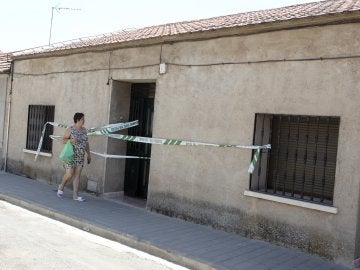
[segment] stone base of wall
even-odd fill
[[[246,213],[239,209],[225,207],[209,204],[208,202],[192,201],[178,197],[172,194],[158,193],[151,193],[148,198],[147,205],[148,209],[162,214],[183,219],[192,222],[211,226],[215,228],[242,235],[250,238],[264,240],[282,246],[299,250],[339,262],[347,264],[354,259],[351,244],[347,244],[335,238],[330,234],[316,230],[310,227],[300,227],[280,222],[259,216],[255,216],[250,213]]]
[[[7,172],[12,173],[18,175],[23,175],[23,163],[17,160],[13,160],[9,159],[7,161],[6,170]]]
[[[56,185],[60,184],[63,176],[65,173],[65,169],[56,169],[56,170],[49,168],[35,168],[28,166],[24,165],[23,162],[11,160],[8,160],[6,172],[10,173],[41,181],[51,184]],[[83,173],[80,178],[79,191],[86,190],[87,186],[88,179]],[[72,189],[72,184],[68,183],[65,187]]]

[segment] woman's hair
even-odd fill
[[[75,123],[76,123],[84,117],[84,114],[82,113],[76,112],[78,113],[75,113],[73,118],[74,122]]]

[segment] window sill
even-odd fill
[[[311,203],[292,199],[276,196],[253,191],[245,190],[244,193],[245,196],[253,197],[257,198],[276,202],[295,206],[311,209],[329,213],[336,214],[338,213],[338,208],[332,206],[328,206]]]
[[[26,153],[32,154],[36,155],[37,151],[27,149],[23,149],[23,152]],[[41,156],[52,157],[52,153],[40,152],[39,151],[39,156]]]

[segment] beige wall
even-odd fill
[[[7,92],[9,88],[10,82],[10,78],[9,74],[0,73],[0,154],[1,152],[0,168],[3,168],[4,164],[3,153],[4,155],[5,144],[4,139],[6,130],[5,123],[6,112],[7,104]]]
[[[338,208],[338,215],[244,196],[244,191],[249,187],[249,176],[247,170],[251,156],[250,151],[237,149],[205,148],[198,147],[154,146],[152,152],[148,207],[164,213],[171,214],[235,231],[254,237],[299,247],[304,250],[340,260],[346,257],[347,262],[354,258],[359,195],[359,168],[357,160],[358,151],[355,145],[359,145],[359,106],[359,58],[350,59],[205,66],[180,66],[170,65],[168,72],[159,79],[157,87],[153,137],[177,138],[197,141],[248,144],[252,143],[255,113],[280,113],[287,114],[341,116],[334,202],[334,206]],[[269,33],[196,42],[186,42],[163,46],[163,62],[189,65],[228,62],[240,62],[279,59],[290,59],[356,55],[360,54],[360,33],[356,24]]]
[[[108,122],[110,87],[107,83],[108,72],[103,70],[93,71],[95,69],[101,69],[109,63],[101,54],[85,54],[70,56],[63,58],[45,58],[15,62],[15,68],[10,125],[8,163],[8,170],[16,172],[21,172],[30,177],[44,179],[54,182],[59,182],[64,172],[58,156],[63,144],[53,141],[53,157],[39,156],[38,161],[34,163],[34,154],[24,153],[23,150],[26,146],[28,104],[43,105],[55,105],[55,122],[67,124],[73,124],[73,116],[75,112],[84,112],[86,121],[85,126],[94,127],[103,125]],[[101,190],[104,171],[104,159],[94,155],[91,168],[85,165],[81,186],[85,187],[87,179],[98,181]],[[100,152],[106,152],[106,140],[102,138],[92,137],[89,142],[92,150]],[[54,135],[63,135],[64,129],[55,127]],[[85,69],[89,71],[80,73],[76,72]]]
[[[158,63],[160,47],[155,46],[143,48],[129,49],[111,52],[89,53],[79,54],[62,57],[42,58],[37,59],[16,61],[13,88],[12,103],[17,104],[12,107],[10,122],[10,141],[7,167],[9,171],[35,178],[57,183],[61,180],[64,172],[58,156],[63,144],[53,141],[53,157],[41,156],[34,163],[34,154],[23,152],[26,146],[27,122],[27,112],[29,104],[44,105],[55,105],[55,122],[68,124],[72,124],[72,118],[74,113],[78,111],[85,113],[87,127],[98,127],[110,123],[128,121],[130,90],[131,82],[154,82],[158,74],[158,66],[154,67],[151,65]],[[97,193],[123,191],[123,177],[125,160],[114,160],[92,155],[92,165],[84,168],[81,181],[81,188],[85,189],[88,179],[97,182]],[[112,139],[108,140],[102,136],[94,136],[89,138],[91,150],[100,153],[124,154],[126,150],[126,143]],[[63,135],[64,129],[54,128],[54,135]],[[150,65],[146,68],[132,68],[144,65]],[[109,64],[112,69],[109,73]],[[122,69],[127,66],[131,69]],[[119,78],[124,82],[119,82]]]
[[[9,165],[24,171],[24,167],[48,179],[55,175],[57,182],[62,172],[57,156],[61,146],[54,142],[53,158],[42,157],[36,164],[32,160],[34,155],[22,153],[26,140],[27,104],[44,104],[55,105],[55,121],[69,123],[74,111],[83,111],[86,115],[86,126],[98,126],[117,119],[125,112],[115,109],[129,98],[117,91],[122,91],[121,83],[156,81],[156,88],[153,137],[172,138],[204,142],[243,144],[252,144],[255,113],[273,113],[336,116],[341,116],[334,199],[334,205],[339,211],[335,214],[245,196],[244,192],[249,187],[249,175],[247,171],[252,152],[241,149],[153,145],[152,150],[148,202],[149,209],[230,230],[252,237],[280,243],[348,263],[354,258],[358,213],[359,191],[359,179],[358,152],[355,146],[360,144],[358,113],[359,93],[359,58],[349,59],[210,65],[214,63],[235,62],[252,62],[277,59],[295,59],[360,55],[360,35],[357,24],[348,24],[214,39],[204,41],[175,43],[163,45],[161,59],[167,64],[167,74],[159,75],[160,46],[154,46],[123,49],[107,53],[89,53],[62,57],[17,61],[13,95],[14,108],[11,114],[9,160]],[[84,175],[99,182],[100,191],[122,187],[112,180],[115,174],[123,174],[121,161],[109,161],[105,164],[104,158],[94,157],[94,164],[85,170]],[[91,138],[92,148],[100,153],[121,148],[121,142],[110,142],[107,146],[105,138]],[[19,73],[49,73],[60,72],[40,76],[26,76]],[[109,76],[118,82],[106,85]],[[112,71],[108,74],[109,58]],[[54,129],[57,134],[64,130]],[[80,70],[88,72],[75,73]]]
[[[129,112],[131,92],[131,83],[120,82],[116,81],[112,81],[112,90],[110,106],[110,123],[127,122],[129,119]],[[106,172],[104,189],[103,193],[112,192],[122,192],[124,189],[125,165],[125,159],[110,159],[110,158],[106,160]],[[107,153],[115,155],[126,155],[126,142],[115,139],[109,139],[108,142]],[[123,130],[121,134],[127,134],[127,130]]]

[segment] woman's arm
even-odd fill
[[[65,131],[63,138],[63,144],[66,144],[68,140],[69,140],[71,135],[71,131],[70,128],[67,128]]]
[[[70,140],[72,144],[76,144],[77,142],[76,138],[72,137],[74,138],[71,138],[71,129],[69,128],[67,129],[66,130],[63,137],[63,144],[66,144],[68,140]]]
[[[85,151],[86,151],[87,157],[87,162],[89,165],[91,161],[91,157],[89,144],[87,141]]]
[[[68,140],[70,140],[72,144],[76,144],[77,141],[75,137],[71,138],[71,129],[69,128],[68,127],[65,131],[63,138],[63,144],[67,143]]]

